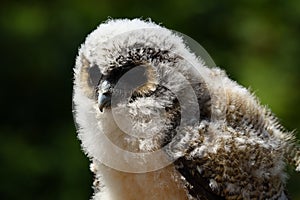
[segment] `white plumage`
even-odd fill
[[[205,62],[190,51],[181,36],[149,21],[135,20],[110,20],[102,24],[89,35],[79,51],[74,72],[74,113],[78,129],[78,135],[84,151],[92,161],[91,169],[95,174],[95,192],[94,199],[216,199],[288,199],[285,190],[286,174],[284,170],[286,162],[295,165],[297,171],[300,171],[300,153],[293,134],[284,131],[270,111],[260,105],[257,99],[247,90],[228,78],[222,70],[205,66]]]

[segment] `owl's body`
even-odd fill
[[[104,199],[110,200],[145,199],[287,199],[285,188],[286,179],[285,164],[287,162],[296,166],[296,170],[300,172],[300,154],[293,134],[284,131],[270,111],[261,105],[253,95],[247,90],[228,78],[224,72],[217,68],[208,68],[202,60],[194,55],[185,45],[181,37],[153,23],[140,20],[113,20],[101,25],[87,37],[85,44],[80,49],[75,68],[74,97],[75,118],[78,125],[79,136],[84,150],[92,160],[91,170],[95,173],[95,200]],[[153,153],[162,150],[159,155],[150,160],[147,153]],[[113,101],[114,91],[117,95],[117,101]],[[129,88],[129,95],[123,90]]]
[[[147,199],[151,200],[162,199],[183,200],[188,199],[184,186],[179,174],[175,169],[174,166],[168,166],[162,169],[146,173],[134,173],[122,172],[105,166],[99,163],[92,163],[92,171],[100,178],[93,184],[97,189],[101,188],[99,192],[95,194],[95,199],[112,199],[116,200],[127,199]],[[96,184],[101,184],[101,180],[103,181],[102,184],[106,185],[102,188]]]

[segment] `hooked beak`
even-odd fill
[[[103,108],[109,107],[111,104],[111,95],[108,93],[99,93],[98,99],[98,103],[99,109],[102,113],[103,112]]]
[[[111,104],[111,94],[110,89],[111,91],[111,86],[110,82],[106,81],[102,82],[99,88],[100,90],[99,89],[98,102],[99,109],[102,113],[103,109],[104,108],[109,107]]]

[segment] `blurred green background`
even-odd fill
[[[92,194],[92,175],[89,171],[89,161],[80,150],[80,143],[77,139],[72,116],[72,72],[78,48],[85,38],[100,23],[109,17],[118,18],[150,17],[156,22],[190,36],[199,42],[210,54],[217,65],[225,69],[231,78],[254,91],[264,104],[268,105],[276,114],[284,126],[291,130],[300,130],[300,10],[300,0],[235,0],[227,1],[173,0],[159,1],[117,0],[81,1],[77,0],[29,1],[4,1],[0,5],[1,75],[0,83],[1,89],[0,160],[0,199],[7,200],[13,199],[70,200],[87,200]],[[300,175],[289,169],[290,175],[288,189],[293,199],[300,199]]]

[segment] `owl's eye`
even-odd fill
[[[126,91],[127,90],[132,90],[143,85],[147,83],[148,80],[146,67],[141,65],[142,66],[137,66],[127,71],[125,72],[127,73],[122,74],[120,78],[118,79],[117,84],[119,88]]]
[[[89,85],[95,88],[99,83],[101,79],[101,78],[103,75],[100,71],[99,67],[96,65],[92,65],[94,66],[90,67],[88,72],[89,74]]]

